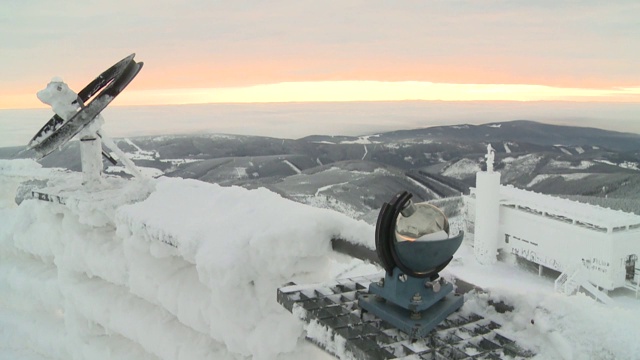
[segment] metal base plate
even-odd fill
[[[339,280],[331,284],[297,285],[292,283],[278,290],[277,299],[279,303],[306,323],[307,339],[338,358],[373,359],[392,359],[408,357],[412,359],[523,359],[533,357],[533,353],[523,349],[501,332],[499,325],[478,315],[462,311],[452,313],[424,338],[413,341],[410,336],[377,317],[367,312],[363,314],[357,300],[358,296],[367,295],[370,283],[379,281],[381,276],[377,275]],[[308,331],[312,327],[323,332]]]
[[[412,318],[412,312],[397,305],[387,301],[376,295],[360,295],[358,304],[361,308],[373,314],[408,334],[410,338],[414,339],[423,338],[440,323],[452,313],[458,310],[463,304],[463,296],[458,294],[451,293],[440,300],[427,309],[417,313],[419,318]]]

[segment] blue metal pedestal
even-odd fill
[[[358,298],[358,303],[360,307],[408,334],[412,338],[416,339],[424,337],[449,315],[459,309],[463,304],[464,300],[462,295],[453,293],[453,286],[441,280],[429,282],[428,279],[421,279],[405,275],[396,267],[391,275],[386,274],[384,280],[377,283],[369,284],[369,294],[361,294]]]

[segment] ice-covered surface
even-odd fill
[[[595,160],[596,162],[609,165],[622,167],[623,168],[636,170],[640,170],[640,163],[636,162],[625,161],[618,164],[615,163],[607,160],[597,159],[599,160]]]
[[[373,227],[338,213],[292,202],[264,189],[248,190],[180,179],[159,179],[142,182],[108,180],[107,189],[84,193],[77,187],[78,176],[42,169],[31,161],[0,162],[0,181],[48,176],[69,181],[54,180],[51,185],[70,200],[65,205],[29,200],[16,207],[4,186],[0,210],[0,358],[15,359],[274,359],[326,358],[303,341],[303,324],[276,303],[276,289],[289,281],[320,282],[376,270],[355,260],[344,261],[330,252],[329,240],[333,235],[373,247]],[[611,294],[617,305],[608,308],[582,295],[569,297],[553,293],[553,278],[540,277],[505,262],[490,267],[477,265],[466,242],[443,275],[459,277],[486,289],[488,294],[468,294],[463,311],[476,311],[500,323],[509,336],[539,353],[537,359],[636,359],[640,351],[640,302],[622,293]],[[487,303],[502,300],[515,307],[513,312],[499,314]]]
[[[380,136],[378,135],[369,135],[367,136],[361,136],[356,140],[346,140],[339,142],[342,144],[361,144],[365,145],[370,144],[376,144],[380,142],[373,141],[371,140],[372,136],[374,138]]]
[[[15,178],[20,178],[25,180],[35,178],[55,177],[60,170],[58,169],[45,169],[38,163],[30,159],[26,159],[6,160],[0,159],[0,174],[2,179]]]
[[[468,159],[461,159],[448,167],[442,174],[446,176],[452,177],[458,179],[463,179],[467,177],[471,176],[481,170],[479,164],[472,160]]]
[[[156,168],[150,167],[137,166],[136,168],[139,172],[145,176],[155,178],[165,174],[162,170]],[[110,166],[105,169],[105,173],[116,174],[121,173],[129,175],[133,175],[131,171],[127,168],[123,166]]]
[[[38,99],[45,104],[50,105],[55,113],[66,121],[75,115],[81,106],[77,101],[78,97],[77,93],[70,89],[68,85],[59,77],[54,77],[47,85],[45,88],[37,92]]]
[[[562,151],[564,154],[569,155],[573,155],[570,151],[563,147],[558,147],[560,151]]]
[[[472,311],[491,319],[502,325],[502,330],[521,345],[533,350],[538,354],[534,359],[637,359],[640,352],[640,326],[640,300],[633,299],[629,291],[622,289],[611,294],[615,305],[609,306],[597,302],[586,295],[580,293],[574,296],[567,296],[554,292],[552,276],[538,276],[536,271],[527,271],[508,262],[500,262],[490,267],[479,265],[472,256],[472,249],[462,246],[447,269],[448,276],[454,276],[465,280],[485,289],[488,293],[470,293],[465,295],[465,304],[462,311]],[[502,301],[514,307],[514,311],[500,314],[487,301],[497,302]]]
[[[547,166],[548,166],[552,168],[567,169],[584,170],[589,168],[595,164],[591,161],[583,160],[577,165],[572,165],[572,163],[568,161],[560,161],[552,159],[553,160],[550,160]]]
[[[508,183],[516,178],[520,176],[524,173],[532,173],[542,158],[542,156],[538,154],[527,154],[529,155],[520,156],[515,158],[513,157],[508,157],[501,160],[506,166],[500,170],[501,176],[501,182]]]
[[[580,222],[592,224],[605,228],[612,228],[621,226],[634,225],[640,224],[640,216],[635,214],[612,209],[595,206],[548,195],[536,193],[529,191],[516,188],[512,186],[500,186],[500,195],[504,204],[513,204],[538,210],[542,213],[547,212],[551,214],[560,215]],[[578,177],[582,175],[575,174]]]
[[[580,180],[594,174],[590,173],[572,173],[570,174],[542,174],[536,175],[536,177],[527,184],[526,187],[531,187],[539,183],[548,179],[555,178],[560,178],[571,181]]]
[[[130,358],[191,359],[243,358],[270,359],[281,356],[299,357],[310,350],[301,343],[302,325],[275,302],[275,290],[288,281],[326,281],[336,270],[328,255],[331,237],[336,236],[364,243],[373,236],[371,226],[332,211],[314,208],[287,200],[264,189],[250,191],[236,187],[225,188],[197,181],[165,178],[144,183],[128,181],[84,195],[78,186],[79,176],[71,176],[68,182],[43,190],[62,194],[66,205],[30,200],[13,209],[2,209],[2,230],[0,234],[0,264],[5,267],[0,278],[0,328],[11,329],[0,333],[0,349],[15,352],[27,348],[54,358],[96,358],[105,347],[117,358],[116,353],[130,353]],[[35,320],[48,322],[54,331],[32,331],[30,323]],[[17,330],[26,336],[25,341],[13,342]],[[12,168],[23,169],[19,163]],[[132,193],[145,195],[137,198]]]
[[[34,180],[55,179],[68,174],[68,171],[62,169],[50,168],[46,169],[36,162],[30,159],[4,160],[0,159],[0,207],[14,207],[16,191],[21,183],[28,180]]]

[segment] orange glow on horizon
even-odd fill
[[[290,102],[332,102],[421,100],[432,101],[585,101],[636,102],[640,101],[640,87],[602,88],[604,89],[517,84],[458,84],[411,81],[388,82],[384,81],[308,81],[304,82],[286,82],[271,84],[237,87],[166,89],[137,89],[132,87],[119,96],[113,103],[117,106],[134,106],[221,103],[267,103]],[[0,109],[40,108],[47,107],[37,100],[35,94],[0,94]]]

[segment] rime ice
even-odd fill
[[[89,186],[94,186],[102,183],[101,176],[103,168],[102,159],[102,143],[100,137],[97,133],[104,121],[99,114],[90,124],[79,133],[81,144],[81,157],[83,176],[83,183]],[[38,99],[44,103],[51,106],[54,112],[66,122],[72,118],[82,108],[82,103],[77,94],[65,83],[58,77],[54,77],[48,85],[37,93]]]
[[[13,203],[15,184],[28,179],[52,179],[50,186],[81,182],[80,175],[44,168],[29,160],[0,160],[0,281],[0,358],[14,358],[28,351],[55,359],[233,359],[251,357],[258,359],[316,359],[304,345],[302,325],[276,303],[275,289],[289,281],[323,282],[347,267],[332,261],[326,239],[336,235],[372,247],[373,227],[337,213],[294,203],[268,191],[219,186],[191,180],[161,179],[148,183],[131,181],[115,186],[111,177],[106,179],[108,187],[80,201],[80,191],[65,206],[30,199],[17,206]],[[484,288],[488,293],[467,294],[462,312],[474,311],[497,323],[517,341],[537,350],[539,359],[592,358],[636,359],[640,351],[640,303],[632,297],[614,296],[615,304],[607,307],[586,296],[566,296],[553,292],[553,281],[502,262],[487,267],[478,264],[469,243],[463,245],[443,276],[460,278]],[[512,312],[497,314],[491,304],[502,301],[514,307]]]
[[[72,90],[68,86],[60,77],[54,77],[43,90],[38,91],[37,96],[39,100],[45,104],[50,105],[55,113],[66,121],[75,115],[80,108],[80,104],[78,102],[78,95]]]

